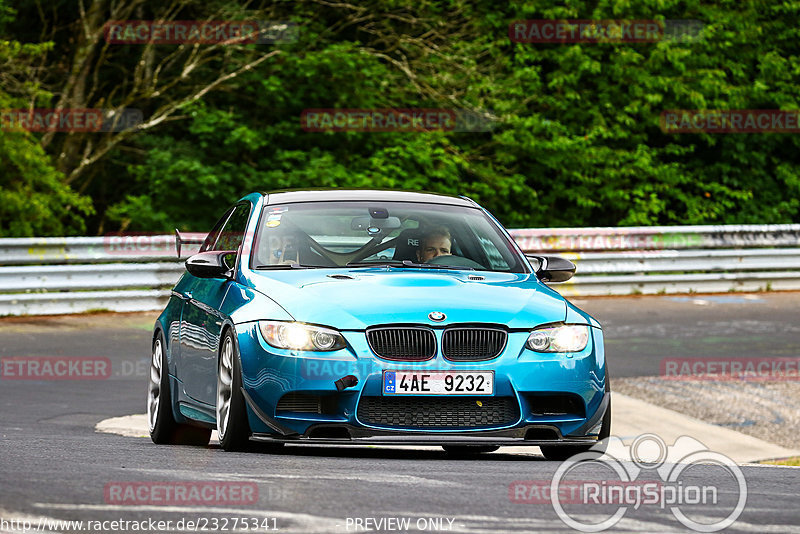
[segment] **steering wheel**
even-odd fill
[[[426,263],[437,265],[444,265],[456,267],[464,267],[485,270],[484,266],[468,258],[456,255],[440,255],[428,261]]]

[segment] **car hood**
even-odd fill
[[[247,283],[279,304],[297,321],[330,326],[344,330],[362,330],[371,325],[392,323],[441,324],[475,322],[504,324],[511,328],[530,328],[539,324],[565,320],[567,312],[566,301],[557,293],[538,281],[533,274],[522,274],[420,269],[362,268],[358,269],[325,269],[253,271]],[[447,319],[437,323],[428,318],[428,314],[434,311],[445,313]],[[481,276],[483,280],[470,280],[470,276]]]

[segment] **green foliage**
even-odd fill
[[[64,176],[55,170],[50,157],[41,147],[37,138],[25,131],[16,131],[0,127],[0,236],[41,236],[85,233],[86,229],[84,217],[94,212],[89,198],[78,194],[64,183]],[[49,49],[50,44],[21,44],[17,42],[0,40],[0,64],[4,65],[3,79],[6,85],[25,92],[33,99],[43,94],[35,84],[25,83],[20,75],[32,61]],[[0,88],[0,110],[23,109],[29,104],[23,99],[10,96]],[[15,12],[0,0],[0,29],[9,24]]]
[[[63,183],[63,176],[53,168],[50,159],[35,139],[27,133],[0,131],[0,236],[38,236],[80,234],[86,231],[84,216],[92,213],[91,199],[76,193]],[[9,100],[0,95],[0,105]]]
[[[86,188],[98,213],[88,219],[90,233],[123,229],[133,231],[206,230],[229,204],[250,191],[310,187],[359,187],[421,190],[468,195],[489,208],[508,227],[800,222],[800,136],[791,134],[665,134],[658,125],[661,111],[676,109],[800,109],[800,4],[792,1],[609,0],[529,1],[524,2],[369,0],[355,4],[280,3],[262,16],[300,24],[300,42],[276,46],[283,53],[180,109],[182,118],[133,137],[110,153],[93,169],[97,176]],[[410,133],[304,132],[300,126],[301,111],[314,108],[383,108],[388,107],[489,109],[498,119],[490,133]],[[698,38],[644,43],[516,44],[508,39],[508,24],[516,19],[697,19],[706,25]],[[51,204],[70,204],[71,209],[51,215],[65,220],[61,227],[31,221],[13,230],[3,222],[0,232],[75,232],[88,207],[76,197]],[[42,197],[73,194],[53,173],[42,172]],[[107,71],[109,87],[124,83],[116,77],[134,62],[120,50]],[[0,161],[12,161],[11,154],[39,154],[32,148],[2,146]],[[224,57],[264,52],[269,44],[226,50]],[[190,0],[179,18],[189,19],[209,6]],[[56,50],[69,50],[68,35],[58,36]],[[36,25],[29,8],[21,25]],[[240,9],[236,3],[224,3],[232,14]],[[174,48],[161,46],[154,53],[169,54]],[[161,102],[140,103],[147,111]]]

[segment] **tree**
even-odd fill
[[[64,176],[53,167],[51,160],[34,136],[28,132],[13,129],[7,120],[0,123],[0,236],[60,235],[85,232],[84,216],[92,213],[91,199],[77,194],[64,182]],[[35,64],[48,50],[49,44],[21,44],[15,41],[0,40],[0,88],[8,88],[20,94],[34,99],[43,94],[32,78],[35,73]],[[16,109],[24,106],[27,98],[13,97],[0,89],[0,110]],[[0,32],[13,20],[14,12],[0,0]]]
[[[86,218],[88,231],[207,229],[225,207],[250,190],[314,187],[382,187],[466,194],[483,203],[508,226],[561,226],[800,222],[799,136],[790,134],[667,134],[658,126],[661,111],[673,109],[799,109],[800,6],[792,2],[671,0],[534,2],[497,3],[477,0],[365,0],[361,2],[306,0],[288,3],[175,0],[165,5],[143,0],[54,0],[46,11],[33,0],[21,0],[13,36],[18,42],[53,42],[24,73],[40,90],[33,94],[6,76],[0,78],[0,89],[27,105],[142,109],[145,123],[136,131],[109,133],[53,133],[42,136],[41,143],[70,188],[91,198],[97,213]],[[249,19],[293,21],[299,25],[298,42],[274,45],[111,45],[101,34],[106,21],[130,18],[176,20]],[[403,133],[307,132],[300,127],[300,113],[309,108],[386,108],[390,107],[467,109],[483,113],[495,120],[492,131]],[[665,39],[650,43],[513,43],[507,35],[510,21],[529,19],[654,19],[696,19],[705,25],[696,39]]]

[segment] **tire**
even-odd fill
[[[217,374],[217,399],[216,403],[217,421],[217,429],[221,447],[227,451],[243,451],[249,448],[251,431],[248,422],[245,401],[241,390],[242,386],[242,378],[238,350],[231,330],[226,330],[221,343]]]
[[[444,445],[443,448],[446,453],[451,457],[462,458],[474,457],[486,453],[490,453],[498,450],[500,446],[460,445]]]
[[[598,438],[599,444],[591,445],[569,446],[540,446],[541,452],[547,460],[556,461],[564,461],[575,455],[588,451],[597,452],[598,457],[605,452],[607,445],[607,441],[602,441],[610,436],[611,424],[611,399],[609,396],[609,401],[605,412],[602,419],[602,423]],[[606,392],[610,394],[610,383],[607,374],[606,387]]]
[[[211,429],[184,424],[180,424],[175,421],[172,409],[172,400],[167,362],[163,335],[160,330],[153,342],[147,400],[147,412],[150,435],[153,442],[157,444],[189,445],[204,446],[208,445],[211,433]]]

